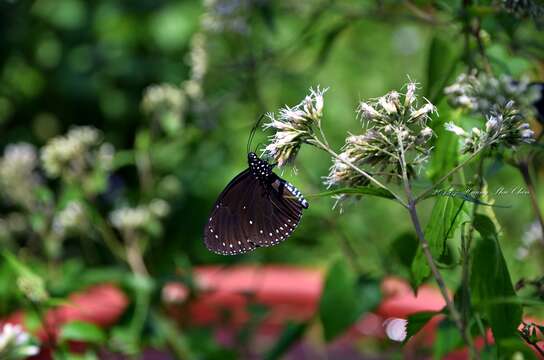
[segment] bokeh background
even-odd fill
[[[467,15],[461,1],[290,1],[242,0],[166,1],[0,0],[0,146],[6,159],[9,147],[26,142],[32,170],[5,171],[0,206],[0,248],[13,254],[12,261],[32,272],[31,281],[38,277],[26,294],[14,279],[21,276],[7,260],[0,263],[0,317],[29,307],[27,299],[42,286],[49,299],[61,299],[94,283],[117,283],[128,296],[128,308],[107,333],[108,339],[119,339],[117,348],[106,341],[100,347],[133,354],[153,347],[171,354],[169,343],[157,334],[150,314],[137,315],[139,306],[162,311],[161,288],[174,279],[189,284],[191,269],[206,265],[282,265],[325,270],[335,258],[351,258],[358,272],[377,281],[391,274],[409,280],[411,274],[403,258],[412,230],[407,214],[395,203],[387,199],[365,198],[344,204],[343,211],[333,208],[334,198],[311,196],[326,190],[322,182],[332,162],[326,153],[303,147],[294,167],[278,171],[305,194],[311,204],[296,232],[283,244],[241,256],[223,257],[207,251],[201,235],[213,203],[228,181],[246,167],[246,143],[252,127],[261,114],[300,102],[313,86],[326,87],[323,127],[334,149],[340,149],[348,132],[361,132],[355,111],[360,99],[378,97],[393,89],[401,91],[409,79],[418,82],[421,93],[442,106],[447,106],[440,90],[478,58],[464,46],[463,19],[469,15],[481,18],[481,33],[491,65],[498,74],[542,80],[543,38],[535,19],[517,17],[501,8],[501,1],[475,1]],[[513,281],[542,274],[542,246],[523,242],[536,217],[526,196],[507,196],[496,201],[509,207],[494,209],[501,226],[502,244]],[[242,354],[220,344],[208,331],[187,326],[175,329],[199,358],[214,358],[219,348],[234,359]],[[137,242],[151,280],[142,285],[131,277],[135,267],[117,257],[104,238],[122,244]],[[524,187],[518,171],[498,161],[487,168],[490,189]],[[76,126],[91,126],[90,142],[65,134]],[[142,318],[137,332],[125,338],[122,334],[138,315]],[[371,349],[375,354],[384,348],[394,354],[400,347],[388,341]],[[262,148],[270,134],[260,129],[252,146]],[[140,305],[140,288],[153,288],[148,304]],[[459,275],[454,270],[446,279],[454,285]],[[429,209],[422,207],[421,215],[425,223]],[[54,142],[58,136],[68,136],[65,143]],[[73,167],[72,158],[80,162],[81,168]],[[453,263],[457,244],[451,244]]]

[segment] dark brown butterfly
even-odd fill
[[[219,196],[212,210],[204,231],[204,243],[210,251],[224,255],[235,255],[245,253],[260,247],[266,247],[275,245],[288,238],[300,222],[302,215],[302,210],[308,208],[308,203],[293,185],[276,175],[272,170],[274,166],[259,157],[253,152],[248,152],[248,168],[236,176],[227,186]],[[254,133],[255,127],[248,143],[249,150],[249,144]]]

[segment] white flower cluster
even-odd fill
[[[45,286],[44,280],[38,276],[32,273],[28,273],[17,278],[17,286],[19,290],[24,296],[33,302],[38,303],[46,301],[50,297]]]
[[[169,204],[165,201],[161,199],[154,199],[147,205],[142,205],[135,207],[122,207],[111,212],[109,218],[114,227],[120,230],[129,230],[131,231],[145,228],[151,221],[155,221],[168,215],[170,208]]]
[[[33,201],[33,189],[35,185],[39,183],[39,179],[35,172],[35,170],[38,164],[37,151],[33,145],[26,143],[9,144],[5,149],[3,157],[0,158],[0,191],[5,197],[11,201],[28,207]]]
[[[504,107],[499,110],[490,112],[486,117],[485,129],[473,128],[468,132],[451,122],[445,124],[446,130],[450,131],[464,139],[462,153],[473,153],[478,151],[485,147],[495,148],[501,145],[512,149],[524,143],[530,143],[534,141],[534,133],[530,128],[528,123],[524,121],[524,117],[514,108],[514,104],[511,100]]]
[[[98,167],[105,170],[109,170],[113,157],[113,148],[111,144],[106,143],[102,143],[100,132],[95,128],[87,126],[73,127],[66,135],[53,138],[44,146],[41,152],[41,159],[47,175],[53,178],[64,176],[71,178],[76,178],[82,176],[93,167]]]
[[[397,179],[402,176],[402,169],[400,164],[401,152],[404,153],[408,175],[413,176],[419,166],[425,162],[431,149],[428,142],[433,137],[433,131],[427,125],[431,115],[436,112],[435,106],[426,100],[421,104],[416,95],[417,88],[415,83],[411,82],[407,86],[406,94],[401,94],[396,91],[392,91],[382,97],[368,101],[361,102],[359,106],[359,115],[364,124],[365,132],[360,135],[352,135],[347,137],[341,154],[335,159],[325,182],[328,187],[338,185],[354,187],[368,184],[368,178],[354,169],[352,165],[368,172],[374,176],[384,176],[386,180]]]
[[[0,330],[0,359],[7,360],[25,359],[26,357],[37,355],[39,352],[39,347],[32,342],[28,333],[24,331],[20,325],[16,325],[9,323],[5,323]]]
[[[227,32],[242,34],[247,34],[249,30],[249,25],[247,19],[247,14],[250,4],[248,0],[205,0],[204,3],[205,10],[202,22],[204,28],[209,31],[218,33]]]
[[[524,78],[517,80],[505,75],[496,78],[485,73],[473,73],[459,75],[455,83],[445,88],[444,90],[450,104],[454,107],[464,108],[474,113],[486,115],[500,107],[504,107],[509,101],[514,101],[518,109],[523,116],[528,117],[534,114],[535,110],[533,105],[540,97],[540,92],[538,88],[530,85],[529,79]]]
[[[142,109],[148,114],[155,116],[160,116],[166,113],[171,114],[177,118],[181,118],[182,115],[186,107],[186,97],[182,90],[178,87],[168,84],[161,84],[159,85],[152,85],[146,88],[144,94],[142,102]]]
[[[324,93],[328,90],[317,87],[316,89],[310,89],[310,94],[300,103],[293,107],[286,106],[280,110],[278,117],[272,113],[267,114],[269,122],[264,125],[265,129],[272,128],[276,132],[270,138],[270,142],[263,151],[277,161],[279,168],[288,163],[292,163],[296,157],[301,145],[313,134],[315,125],[321,121],[324,102]]]
[[[542,229],[540,224],[537,220],[528,226],[522,237],[522,242],[521,246],[517,249],[516,253],[516,257],[520,260],[524,259],[530,254],[530,250],[533,244],[542,241],[543,237]]]
[[[85,230],[87,223],[87,215],[83,206],[79,201],[71,201],[59,212],[55,216],[53,222],[53,230],[62,237],[67,233],[81,233]]]
[[[501,5],[502,3],[503,8],[509,12],[520,18],[532,18],[536,24],[540,27],[544,25],[544,3],[533,0],[502,0]]]

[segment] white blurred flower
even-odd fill
[[[184,91],[179,87],[168,84],[161,84],[148,86],[145,90],[141,106],[145,113],[153,117],[164,128],[168,127],[178,129],[182,126],[184,113],[187,107],[187,99]]]
[[[37,150],[33,145],[26,143],[9,144],[5,150],[3,155],[0,159],[0,191],[6,198],[15,203],[30,207],[34,200],[33,192],[35,187],[39,182],[39,179],[35,171],[38,164]]]
[[[63,236],[66,232],[82,232],[86,229],[87,225],[87,219],[85,210],[83,206],[80,202],[76,201],[71,201],[59,212],[55,216],[53,222],[53,227],[54,231]]]
[[[451,122],[449,122],[445,124],[445,128],[446,130],[454,133],[459,136],[465,136],[466,134],[465,130]]]
[[[54,178],[59,177],[64,177],[72,179],[84,176],[89,171],[93,168],[100,168],[108,171],[111,163],[102,163],[99,161],[104,154],[105,150],[110,151],[114,148],[110,145],[106,148],[101,148],[102,141],[100,132],[96,128],[88,126],[73,127],[66,135],[56,137],[52,139],[42,148],[41,155],[41,160],[46,173],[50,177]]]
[[[540,98],[540,93],[536,87],[530,85],[528,78],[517,80],[505,75],[498,78],[493,77],[485,73],[473,73],[459,75],[455,83],[445,88],[445,92],[451,105],[455,107],[465,108],[474,113],[478,113],[485,116],[498,107],[504,107],[508,102],[513,101],[515,102],[519,112],[525,117],[529,117],[533,115],[535,111],[533,103]]]
[[[24,359],[30,356],[38,355],[39,347],[33,344],[28,333],[24,331],[20,325],[16,325],[6,322],[0,330],[0,359],[7,360]]]
[[[136,230],[143,229],[152,222],[165,217],[170,213],[170,205],[164,200],[156,198],[151,201],[148,205],[140,205],[136,207],[123,207],[115,210],[110,213],[109,218],[113,226],[120,230]]]
[[[219,33],[224,32],[229,32],[241,34],[247,34],[250,28],[248,22],[248,10],[251,3],[247,0],[204,0],[204,7],[205,9],[202,20],[202,25],[207,31]]]
[[[406,327],[408,323],[407,319],[397,318],[388,318],[383,324],[387,337],[392,340],[398,342],[403,342],[407,336],[407,332]]]
[[[154,199],[150,202],[149,207],[149,211],[155,216],[160,218],[164,217],[168,215],[170,211],[170,205],[165,201],[161,199]]]
[[[147,224],[151,217],[150,211],[147,207],[143,206],[139,206],[137,207],[125,207],[117,209],[111,212],[109,217],[111,222],[113,226],[121,230],[134,230],[142,227]]]
[[[531,248],[535,243],[542,241],[543,237],[542,229],[538,221],[534,221],[526,227],[526,229],[522,236],[521,244],[518,248],[516,252],[516,257],[521,260],[528,256]]]

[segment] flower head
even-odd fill
[[[93,127],[87,126],[73,127],[66,135],[56,137],[50,140],[41,150],[41,159],[45,172],[49,177],[54,178],[60,177],[68,181],[79,180],[83,180],[83,187],[92,186],[93,181],[85,181],[89,175],[99,173],[97,172],[106,173],[111,169],[113,158],[114,150],[112,145],[102,141],[100,132]]]
[[[141,205],[134,207],[122,207],[115,210],[110,213],[109,218],[113,226],[122,231],[129,231],[142,230],[159,219],[163,218],[169,214],[170,208],[169,204],[165,201],[161,199],[154,199],[147,205]]]
[[[0,329],[0,359],[13,360],[20,359],[24,359],[30,356],[38,355],[39,347],[34,344],[28,333],[24,331],[20,325],[16,325],[9,323],[5,323]]]
[[[78,201],[71,201],[60,211],[56,214],[53,220],[53,230],[59,235],[63,236],[67,233],[81,233],[85,232],[88,226],[87,215],[85,209],[82,204]]]
[[[485,73],[477,74],[473,71],[472,73],[459,75],[455,83],[445,88],[445,92],[448,98],[449,103],[454,107],[463,108],[475,113],[486,115],[497,108],[506,106],[509,101],[514,101],[520,113],[526,117],[533,115],[535,111],[533,103],[540,98],[540,93],[536,87],[531,86],[527,78],[516,80],[506,75],[496,78]]]
[[[142,110],[158,121],[163,128],[167,131],[178,130],[182,124],[182,118],[187,106],[187,100],[184,92],[178,87],[167,84],[163,84],[159,85],[150,85],[145,91],[142,102]]]
[[[515,148],[524,143],[530,143],[534,141],[534,134],[529,125],[515,107],[513,101],[509,101],[504,107],[491,111],[486,117],[485,128],[481,129],[476,127],[467,132],[453,123],[448,123],[445,125],[447,130],[452,132],[459,136],[463,139],[463,144],[462,153],[473,153],[487,146],[494,148],[501,146],[509,148]]]
[[[314,130],[315,126],[319,126],[322,116],[324,104],[324,93],[328,90],[317,87],[316,89],[310,89],[310,94],[300,103],[293,107],[286,106],[280,110],[278,116],[272,113],[267,114],[269,122],[264,125],[265,129],[271,128],[276,131],[270,138],[270,142],[266,147],[264,152],[274,158],[280,167],[288,163],[293,162],[302,143],[309,139]]]
[[[33,191],[34,187],[40,182],[39,178],[35,172],[38,164],[37,151],[33,145],[26,143],[9,144],[5,149],[3,157],[0,158],[0,192],[8,199],[12,202],[28,207],[34,202]]]
[[[404,154],[408,175],[413,176],[416,170],[426,159],[430,150],[429,142],[433,135],[433,131],[427,124],[432,114],[437,112],[435,106],[426,100],[422,102],[417,96],[417,85],[411,81],[406,87],[406,94],[402,94],[396,91],[392,91],[377,99],[362,101],[358,108],[358,114],[364,125],[364,132],[360,135],[351,135],[346,138],[342,153],[338,157],[333,159],[333,164],[325,181],[326,186],[340,185],[349,187],[367,185],[369,178],[356,169],[362,169],[373,176],[382,176],[387,180],[398,179],[402,176],[401,153]]]

